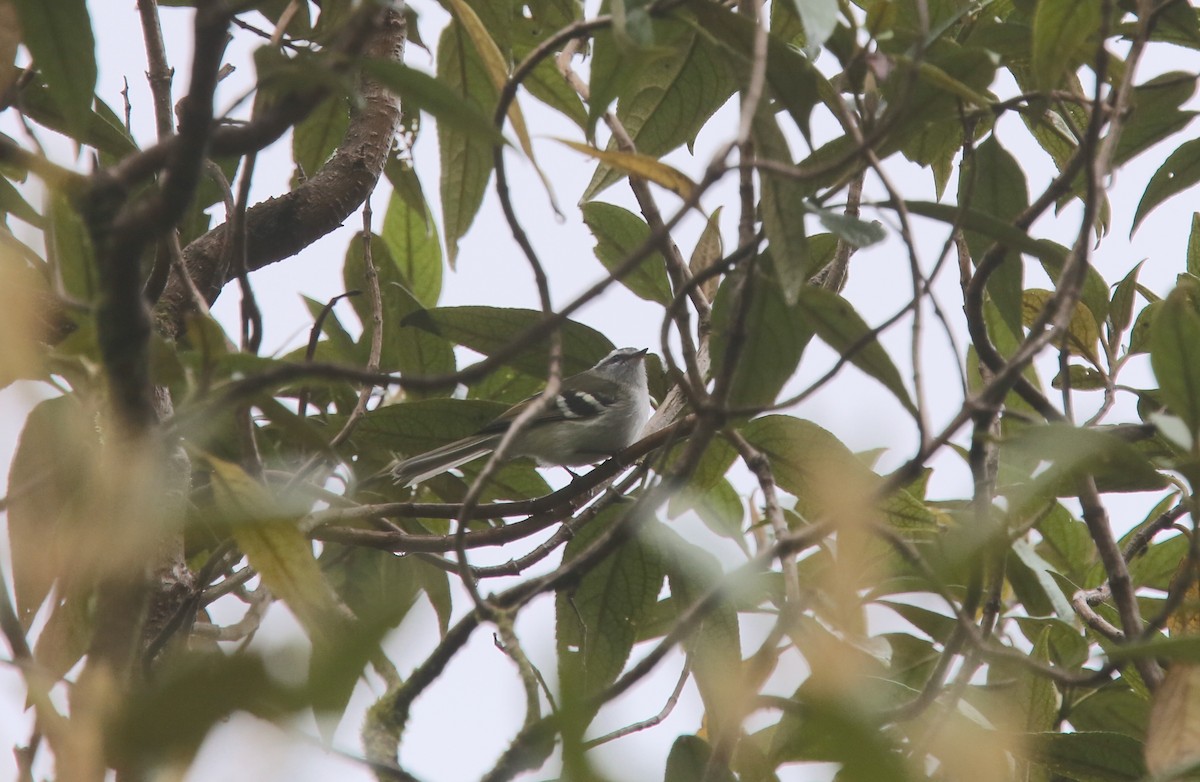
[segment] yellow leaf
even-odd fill
[[[507,64],[503,55],[481,20],[472,8],[463,0],[449,0],[455,16],[475,45],[490,79],[497,90],[502,91],[509,77]],[[532,149],[527,129],[519,106],[514,98],[508,110],[508,116],[526,154],[532,158]]]
[[[1168,619],[1167,626],[1171,636],[1194,635],[1200,632],[1200,582],[1193,582],[1186,592],[1184,599]],[[1180,563],[1175,577],[1176,579],[1186,575],[1186,569],[1192,565],[1188,559],[1184,558]]]
[[[471,39],[480,55],[489,77],[498,92],[502,92],[509,78],[508,66],[504,57],[482,21],[472,8],[463,0],[447,0],[456,18]],[[536,161],[525,121],[515,95],[510,103],[507,114],[523,150],[533,164],[553,202],[554,197],[550,181]]]
[[[696,185],[692,180],[677,169],[647,155],[613,150],[601,150],[586,144],[560,138],[554,139],[627,174],[653,182],[675,193],[686,200],[694,192]]]
[[[689,267],[693,276],[701,274],[713,264],[720,260],[723,254],[719,225],[721,207],[718,207],[709,218],[689,261]],[[701,289],[708,301],[714,301],[719,282],[718,277],[712,277],[702,284]]]
[[[333,642],[344,619],[333,591],[326,581],[312,552],[311,545],[296,525],[299,514],[290,512],[259,483],[237,465],[209,455],[204,457],[213,470],[212,480],[215,503],[230,524],[236,542],[271,592],[286,603],[315,644]]]
[[[1089,308],[1080,301],[1072,313],[1068,329],[1068,352],[1082,356],[1094,365],[1099,366],[1096,349],[1100,335],[1096,319]],[[1053,295],[1051,291],[1040,289],[1029,289],[1024,292],[1022,302],[1022,320],[1026,326],[1033,323]]]
[[[49,291],[43,278],[35,271],[26,267],[21,259],[9,257],[7,247],[0,258],[0,389],[18,378],[38,378],[44,375],[42,342],[45,328],[40,321],[43,298]]]
[[[1146,766],[1152,775],[1166,774],[1172,770],[1187,766],[1200,760],[1200,665],[1176,662],[1170,666],[1163,681],[1154,693],[1144,746]]]

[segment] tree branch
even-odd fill
[[[245,214],[246,265],[249,272],[291,257],[342,224],[372,192],[385,163],[400,122],[400,111],[393,96],[381,84],[365,78],[361,89],[362,107],[353,117],[337,151],[315,175],[289,193],[253,206]],[[230,226],[223,224],[191,242],[183,251],[184,264],[196,285],[210,303],[215,300],[231,275],[219,262]],[[362,48],[362,56],[398,60],[402,58],[407,28],[401,9],[373,13],[379,18]],[[173,273],[155,314],[160,326],[168,335],[178,336],[190,304],[184,281]],[[272,110],[270,128],[274,135],[268,144],[327,95],[323,90],[319,95],[291,99],[283,104],[292,108]],[[213,155],[219,155],[243,148],[223,132],[213,137]],[[303,113],[296,108],[303,102]]]

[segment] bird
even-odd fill
[[[648,350],[627,347],[613,350],[592,368],[564,379],[556,396],[518,435],[507,452],[508,457],[530,456],[543,466],[574,466],[598,463],[635,442],[647,419],[650,404],[644,358]],[[417,484],[494,450],[516,417],[538,398],[540,394],[518,403],[472,435],[425,453],[399,461],[390,471],[395,483],[404,486]]]

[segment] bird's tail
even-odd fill
[[[395,483],[405,486],[416,484],[441,473],[454,468],[494,449],[499,439],[497,434],[481,434],[459,440],[434,450],[399,462],[390,472]]]

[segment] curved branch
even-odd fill
[[[284,196],[271,198],[249,209],[245,216],[246,267],[250,271],[289,258],[339,226],[371,193],[384,166],[400,121],[400,110],[394,97],[383,86],[371,80],[364,80],[361,93],[363,108],[352,118],[343,141],[328,162],[309,180]],[[225,223],[191,242],[184,250],[184,265],[197,287],[211,304],[231,277],[222,258],[228,227]],[[363,56],[398,60],[402,57],[407,31],[402,9],[388,10],[363,47]],[[176,336],[191,305],[184,279],[173,273],[156,312],[159,326],[167,335]],[[214,151],[219,151],[218,139],[214,137]]]

